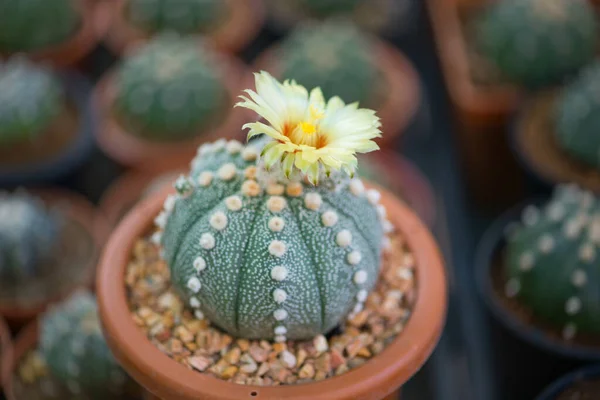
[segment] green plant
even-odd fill
[[[43,133],[44,129],[55,119],[62,109],[64,102],[64,94],[60,82],[50,71],[36,66],[21,58],[14,58],[0,66],[0,146],[9,145],[14,143],[32,139]]]
[[[31,51],[63,42],[71,36],[79,26],[81,18],[79,9],[75,0],[0,0],[0,51],[16,52],[21,51]]]
[[[597,47],[598,29],[595,11],[588,0],[504,0],[492,2],[478,23],[479,31],[476,36],[479,49],[483,55],[495,64],[506,78],[524,86],[534,88],[558,83],[593,59]]]
[[[0,196],[0,279],[9,281],[18,282],[29,279],[38,274],[45,264],[52,256],[57,245],[60,228],[60,220],[57,214],[46,209],[42,201],[25,193],[10,193],[2,192]]]
[[[120,118],[132,133],[152,140],[173,141],[190,138],[211,127],[221,114],[228,99],[227,93],[218,71],[218,67],[207,50],[200,48],[196,40],[166,35],[154,40],[131,58],[125,60],[119,70],[116,83],[117,91],[115,106]]]
[[[226,2],[222,0],[180,0],[176,1],[168,0],[128,0],[126,7],[126,12],[130,20],[135,24],[145,30],[150,32],[173,31],[183,34],[206,32],[214,28],[222,19],[223,15],[226,11]]]
[[[309,12],[309,13],[319,17],[325,17],[337,14],[352,12],[360,3],[365,3],[365,0],[299,0],[299,5]]]
[[[112,394],[120,394],[124,391],[127,380],[127,376],[113,357],[102,334],[95,297],[86,291],[81,291],[74,294],[64,302],[55,307],[41,317],[40,350],[52,376],[59,380],[74,394],[84,393],[93,398],[105,400]]]
[[[587,164],[596,168],[600,168],[600,136],[598,132],[600,128],[600,99],[597,94],[600,89],[600,63],[596,62],[582,71],[581,75],[566,87],[558,100],[556,114],[556,126],[555,133],[558,144],[570,155],[580,162]]]
[[[594,195],[573,185],[558,186],[551,199],[540,208],[532,205],[525,208],[522,215],[522,224],[509,234],[507,243],[505,268],[507,279],[506,290],[507,296],[517,296],[521,303],[530,309],[533,315],[563,330],[563,336],[569,340],[578,332],[596,334],[600,333],[600,318],[598,297],[600,292],[600,284],[598,278],[598,246],[600,242],[600,203]]]
[[[291,79],[308,88],[320,87],[327,98],[336,95],[340,97],[346,102],[353,102],[357,101],[362,105],[373,103],[373,99],[379,80],[379,72],[375,62],[369,39],[362,34],[357,28],[350,24],[335,21],[318,24],[309,24],[296,29],[282,44],[280,61],[282,66],[282,78]]]

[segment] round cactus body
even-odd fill
[[[102,333],[95,298],[91,293],[81,291],[74,294],[62,304],[56,306],[42,317],[41,321],[40,348],[49,370],[54,377],[64,384],[74,394],[84,393],[89,396],[100,399],[107,399],[109,393],[120,394],[124,389],[128,377],[117,363],[109,349]]]
[[[47,210],[40,200],[24,193],[9,194],[0,192],[0,279],[19,282],[37,275],[42,268],[44,263],[51,258],[59,239],[60,221],[56,213]]]
[[[196,136],[205,129],[209,128],[219,116],[227,102],[227,93],[217,70],[218,66],[212,62],[210,54],[200,48],[197,42],[191,39],[184,39],[168,36],[163,36],[153,41],[130,59],[125,60],[119,71],[116,84],[118,93],[115,102],[116,109],[123,122],[130,128],[131,133],[153,140],[172,141],[187,139]]]
[[[0,51],[15,52],[36,50],[48,46],[58,44],[68,39],[76,30],[80,24],[81,16],[75,0],[0,0]]]
[[[366,1],[364,0],[299,0],[300,5],[310,13],[320,17],[324,17],[342,13],[350,13],[361,3]]]
[[[565,338],[570,339],[578,332],[596,334],[600,334],[600,271],[598,267],[598,247],[600,243],[600,202],[590,193],[571,185],[558,187],[550,201],[541,208],[532,205],[524,209],[522,217],[522,224],[509,233],[505,267],[508,280],[506,284],[506,292],[508,296],[517,296],[521,303],[528,307],[534,315],[562,329]]]
[[[600,99],[598,95],[600,88],[600,63],[595,63],[583,71],[579,78],[566,87],[557,105],[556,128],[555,132],[558,143],[564,150],[578,161],[600,169],[600,124]]]
[[[59,115],[64,103],[64,95],[60,82],[50,71],[37,67],[23,59],[14,59],[0,66],[0,146],[35,138]]]
[[[379,203],[379,192],[365,189],[360,180],[341,176],[337,182],[315,186],[293,179],[276,179],[273,171],[266,172],[256,160],[264,143],[258,142],[243,146],[238,142],[219,141],[201,147],[188,177],[182,176],[175,184],[178,193],[166,199],[164,209],[155,222],[160,229],[154,236],[155,241],[162,243],[164,257],[170,267],[172,282],[199,318],[205,317],[224,330],[237,337],[283,340],[310,338],[333,329],[348,313],[359,312],[378,277],[385,228],[389,228],[389,222],[384,222],[385,210]]]
[[[127,4],[126,12],[130,21],[144,30],[150,32],[173,31],[183,34],[201,33],[209,31],[215,27],[222,19],[223,15],[226,11],[226,2],[223,0],[180,0],[176,1],[168,0],[129,0]]]
[[[585,0],[503,0],[492,3],[479,22],[479,31],[477,37],[479,48],[483,55],[495,64],[507,79],[528,87],[538,87],[558,83],[593,59],[597,45],[598,29],[595,12],[589,1]]]
[[[335,22],[329,22],[318,25],[307,25],[298,29],[283,43],[281,56],[279,61],[282,65],[282,79],[292,79],[309,89],[320,87],[326,98],[333,96],[338,96],[346,102],[358,102],[362,105],[372,103],[374,95],[378,85],[379,73],[372,53],[370,49],[371,45],[368,39],[350,24]]]

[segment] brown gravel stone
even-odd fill
[[[301,379],[309,379],[314,377],[315,373],[315,369],[313,365],[308,363],[307,362],[300,370],[297,376]]]
[[[201,356],[196,356],[188,358],[188,360],[189,364],[195,369],[202,372],[206,370],[212,363],[212,360],[208,358]]]

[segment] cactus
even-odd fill
[[[81,22],[81,17],[77,2],[73,0],[0,0],[0,51],[9,52],[31,51],[58,44],[68,39],[78,28]]]
[[[600,88],[600,63],[596,62],[585,69],[580,76],[565,88],[557,103],[555,135],[559,146],[568,154],[578,161],[596,168],[600,170],[600,136],[597,132],[600,128],[600,100],[597,95]]]
[[[48,70],[35,66],[22,58],[15,58],[0,66],[0,146],[3,146],[26,140],[30,140],[41,134],[44,130],[57,116],[60,112],[64,103],[64,95],[60,82]]]
[[[0,193],[0,279],[17,283],[31,278],[39,274],[45,263],[53,256],[58,240],[60,229],[60,219],[56,213],[46,209],[42,201],[25,193]]]
[[[524,209],[522,216],[522,224],[509,234],[507,243],[505,269],[507,278],[506,291],[507,296],[518,296],[518,300],[532,311],[533,315],[561,329],[565,339],[571,339],[578,332],[598,335],[600,331],[600,282],[598,278],[598,247],[600,243],[600,202],[589,192],[583,191],[572,184],[557,187],[550,201],[541,208],[531,205]]]
[[[478,22],[477,45],[482,54],[497,66],[506,78],[526,87],[534,88],[559,83],[593,59],[597,45],[598,28],[594,9],[588,0],[504,0],[493,2],[483,14]]]
[[[163,141],[175,141],[191,138],[211,127],[212,123],[218,118],[228,100],[227,93],[215,64],[207,51],[200,48],[197,42],[192,39],[182,39],[169,35],[157,38],[130,59],[125,60],[118,73],[117,82],[117,94],[115,105],[120,118],[131,133],[150,140]]]
[[[63,303],[56,306],[41,318],[40,349],[44,359],[52,376],[65,385],[68,390],[74,394],[84,393],[98,399],[108,399],[110,395],[120,395],[124,391],[127,380],[127,376],[117,363],[110,351],[102,333],[95,299],[93,295],[84,291],[78,291]]]
[[[336,95],[340,97],[346,102],[353,102],[357,101],[361,104],[369,104],[373,102],[374,93],[380,79],[378,70],[374,62],[374,57],[370,50],[371,45],[368,39],[353,26],[349,24],[335,21],[314,25],[306,25],[295,30],[288,39],[284,40],[280,61],[282,65],[282,78],[287,79],[294,79],[300,84],[309,88],[320,87],[326,97]]]
[[[201,33],[209,31],[215,27],[223,18],[223,16],[226,12],[226,2],[222,0],[180,0],[176,1],[168,0],[129,0],[126,6],[126,12],[130,21],[144,30],[148,32],[174,31],[183,34]]]
[[[320,17],[325,17],[337,14],[348,13],[352,12],[360,3],[365,3],[365,0],[299,0],[300,6],[311,14]]]

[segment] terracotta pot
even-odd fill
[[[109,233],[105,219],[98,214],[94,206],[82,196],[76,193],[57,188],[30,189],[31,194],[38,196],[47,204],[52,207],[58,207],[66,213],[66,217],[74,221],[90,234],[94,247],[93,255],[88,262],[86,275],[81,282],[74,282],[65,289],[49,298],[44,299],[34,304],[26,306],[21,306],[0,301],[0,316],[4,317],[12,329],[16,330],[40,314],[51,304],[65,298],[83,284],[92,288],[94,282],[95,264]]]
[[[99,113],[99,126],[97,132],[97,141],[102,150],[115,160],[122,164],[135,167],[141,170],[154,171],[161,170],[165,164],[175,165],[180,160],[189,160],[193,158],[197,149],[201,143],[213,141],[220,138],[245,140],[245,135],[242,130],[243,124],[251,119],[249,110],[233,107],[238,95],[243,91],[242,83],[247,81],[246,77],[250,75],[240,61],[233,57],[223,54],[216,54],[216,60],[219,65],[221,75],[231,103],[223,107],[224,116],[220,119],[221,123],[189,139],[173,142],[150,141],[130,133],[117,119],[112,107],[117,91],[115,84],[115,71],[110,72],[95,86],[94,101]]]
[[[421,102],[421,90],[419,76],[412,64],[399,50],[372,36],[373,46],[371,50],[374,54],[373,58],[377,63],[385,81],[384,87],[387,91],[387,96],[381,105],[375,108],[382,123],[382,131],[386,133],[376,142],[383,148],[394,147],[400,134],[405,130],[417,113]],[[281,68],[279,64],[278,45],[274,45],[261,54],[253,64],[253,71],[265,70],[277,78],[281,77]],[[254,87],[254,81],[249,79],[245,87]]]
[[[81,26],[75,34],[64,42],[26,53],[28,57],[36,61],[41,61],[49,63],[54,66],[59,67],[71,66],[77,63],[94,49],[102,36],[104,36],[104,26],[97,24],[95,15],[100,4],[95,0],[80,0],[81,8]],[[0,58],[5,58],[10,57],[13,53],[0,53]]]
[[[223,51],[232,53],[240,51],[252,40],[257,36],[261,29],[265,18],[265,11],[261,0],[227,0],[229,14],[227,22],[206,36],[215,47]],[[113,0],[101,3],[97,17],[99,26],[108,26],[104,42],[113,53],[121,55],[147,42],[152,35],[132,25],[124,16],[124,10],[127,0]]]
[[[418,371],[434,349],[444,324],[447,302],[446,278],[442,259],[434,240],[421,221],[403,204],[387,191],[382,190],[381,203],[387,207],[389,220],[405,235],[408,246],[414,251],[418,280],[418,294],[412,314],[403,332],[381,353],[360,367],[339,376],[319,382],[287,386],[267,387],[240,385],[220,380],[191,370],[171,359],[151,343],[131,318],[124,282],[124,274],[135,242],[152,227],[154,217],[160,210],[166,197],[172,190],[166,190],[150,197],[135,207],[114,231],[102,257],[97,278],[98,301],[101,319],[109,345],[120,363],[133,378],[148,390],[164,400],[178,399],[182,400],[191,399],[233,400],[255,397],[267,399],[360,400],[383,399],[396,390]]]
[[[0,391],[2,390],[4,382],[1,366],[1,362],[6,358],[10,359],[12,356],[12,350],[11,335],[7,325],[0,316]]]

